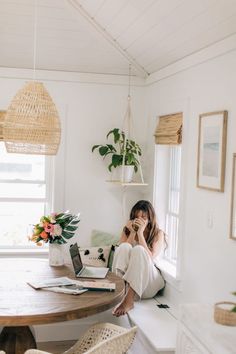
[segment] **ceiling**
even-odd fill
[[[130,62],[134,74],[144,77],[165,67],[187,56],[235,34],[236,30],[236,0],[230,0],[37,0],[35,5],[35,0],[0,0],[0,67],[29,68],[34,68],[34,58],[36,69],[97,73],[118,74],[127,75]]]

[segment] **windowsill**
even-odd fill
[[[178,290],[180,290],[181,281],[179,277],[177,275],[177,270],[175,265],[171,263],[164,259],[160,259],[157,264],[161,271],[167,283],[169,284],[173,287]]]
[[[0,255],[4,257],[29,257],[33,256],[45,258],[48,257],[48,249],[44,248],[45,249],[21,249],[7,248],[3,248],[1,249],[0,250]]]

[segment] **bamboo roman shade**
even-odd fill
[[[0,141],[3,141],[3,124],[5,119],[6,111],[0,111]]]
[[[182,112],[178,113],[162,116],[159,117],[159,121],[154,135],[155,137],[155,143],[157,144],[170,145],[176,145],[181,144],[182,140],[182,120],[183,116]]]

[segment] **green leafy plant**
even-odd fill
[[[114,144],[95,145],[91,148],[93,153],[97,148],[99,153],[103,158],[110,156],[111,158],[111,162],[108,166],[110,173],[112,169],[122,165],[124,160],[124,165],[129,166],[134,166],[134,171],[136,172],[138,171],[139,161],[137,157],[142,155],[140,146],[133,140],[126,138],[125,133],[118,128],[114,128],[114,129],[108,132],[106,138],[112,137]]]

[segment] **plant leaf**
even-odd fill
[[[68,225],[65,230],[68,231],[73,232],[77,230],[77,226]]]
[[[101,145],[94,145],[92,148],[92,152],[100,146]]]
[[[122,165],[123,157],[122,155],[114,154],[112,157],[112,164],[115,168],[121,165]]]
[[[102,146],[99,148],[99,152],[101,156],[102,156],[106,155],[108,151],[108,147],[106,146]]]
[[[108,167],[108,170],[111,172],[112,171],[112,167],[114,167],[112,163],[110,163]]]
[[[110,152],[116,152],[117,151],[113,145],[109,144],[107,144],[107,145],[110,150]]]

